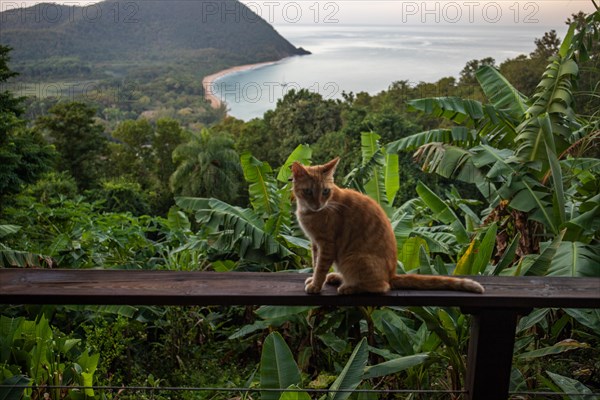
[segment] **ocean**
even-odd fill
[[[277,102],[288,90],[304,88],[319,93],[325,98],[341,98],[343,92],[364,92],[375,94],[386,89],[394,82],[404,80],[414,85],[420,82],[434,82],[444,77],[452,76],[457,77],[469,60],[493,57],[498,64],[507,59],[532,52],[535,47],[534,40],[554,27],[561,38],[567,27],[545,26],[538,24],[512,26],[488,24],[484,26],[474,25],[410,25],[387,26],[293,25],[276,27],[278,32],[296,46],[312,51],[311,55],[286,58],[274,64],[225,76],[215,81],[213,88],[215,95],[226,102],[229,114],[244,121],[261,116],[268,110],[275,108]]]

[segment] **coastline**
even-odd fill
[[[223,103],[219,97],[213,92],[213,87],[218,79],[222,78],[227,75],[240,72],[251,70],[278,63],[280,60],[276,61],[272,61],[236,66],[222,70],[207,76],[202,79],[202,85],[204,89],[205,99],[210,102],[212,108],[219,108]]]

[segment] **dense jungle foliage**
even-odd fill
[[[294,161],[316,164],[341,155],[338,184],[366,192],[382,205],[393,224],[399,246],[399,273],[498,275],[600,276],[600,142],[599,43],[600,13],[574,16],[568,34],[560,41],[552,31],[536,41],[536,51],[498,65],[491,59],[469,61],[459,79],[449,78],[412,87],[399,80],[377,95],[347,93],[343,100],[328,100],[306,90],[291,91],[261,118],[247,122],[226,118],[197,130],[175,118],[106,120],[107,111],[81,101],[56,103],[35,118],[25,108],[40,100],[22,100],[6,89],[0,97],[0,268],[98,268],[237,271],[307,271],[310,267],[310,248],[295,222],[288,167]],[[464,379],[469,319],[456,309],[435,307],[379,308],[243,307],[9,306],[0,308],[0,382],[27,385],[26,389],[0,389],[2,399],[186,399],[223,398],[306,399],[319,395],[306,389],[437,389],[455,394],[386,394],[386,398],[459,398]],[[600,311],[541,308],[519,319],[510,392],[578,393],[561,398],[582,399],[600,391]],[[8,65],[10,49],[0,46],[0,84],[15,76]],[[255,388],[256,392],[211,390],[166,392],[160,387]],[[372,393],[331,392],[327,399],[378,398]],[[48,385],[113,387],[101,389],[47,389]],[[260,389],[291,387],[299,391],[281,394]],[[128,390],[123,386],[145,386],[146,390]],[[529,394],[514,398],[546,398]]]

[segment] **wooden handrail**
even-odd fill
[[[157,305],[293,305],[338,306],[455,306],[472,316],[467,363],[466,387],[468,400],[506,400],[508,396],[516,324],[519,315],[525,315],[535,308],[600,308],[600,278],[520,277],[473,277],[487,289],[484,294],[444,291],[392,291],[385,295],[359,295],[341,296],[331,287],[326,287],[320,295],[309,295],[304,292],[304,280],[310,275],[290,272],[272,273],[231,272],[227,273],[130,270],[55,270],[33,269],[0,269],[0,304],[103,304]]]
[[[483,294],[446,291],[421,291],[414,290],[392,291],[385,295],[361,295],[339,296],[333,287],[326,287],[320,295],[309,295],[304,292],[304,281],[309,274],[288,272],[274,273],[234,272],[221,273],[211,272],[191,272],[128,270],[0,269],[0,304],[102,304],[159,305],[304,305],[327,306],[453,306],[478,309],[487,308],[540,308],[551,307],[574,308],[600,308],[600,278],[520,277],[501,277],[489,276],[471,277],[483,285],[487,291]]]

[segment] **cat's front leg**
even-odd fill
[[[319,256],[319,249],[317,243],[313,241],[311,241],[312,260],[312,264],[313,270],[316,270],[317,265]]]
[[[318,294],[321,290],[325,282],[327,274],[331,265],[333,264],[333,255],[332,253],[318,247],[313,242],[313,276],[306,279],[305,284],[305,292],[311,294]]]

